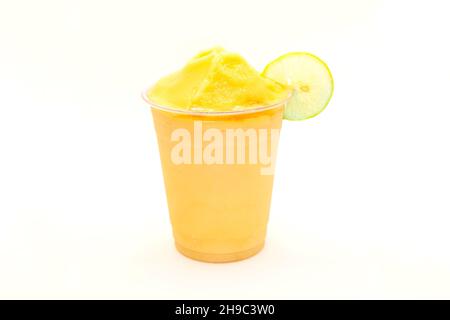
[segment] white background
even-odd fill
[[[168,1],[0,1],[0,298],[436,298],[450,298],[450,157],[449,92],[450,84],[449,10],[443,1],[290,1],[286,0]],[[258,69],[277,56],[290,51],[311,51],[326,60],[335,78],[335,94],[325,113],[306,122],[284,122],[279,151],[266,249],[249,260],[228,264],[207,264],[189,260],[174,251],[156,142],[150,111],[139,96],[142,89],[160,77],[176,69],[198,51],[217,44],[241,53]]]

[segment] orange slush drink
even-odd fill
[[[282,85],[260,76],[242,57],[218,47],[195,56],[183,69],[160,80],[146,94],[146,100],[151,104],[154,123],[157,135],[170,215],[176,247],[184,255],[197,260],[212,262],[224,262],[240,260],[254,255],[263,248],[270,207],[277,144],[287,92]]]

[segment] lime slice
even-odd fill
[[[287,104],[284,111],[284,118],[290,120],[303,120],[311,118],[317,115],[323,111],[329,102],[333,94],[334,84],[332,75],[327,65],[320,59],[312,54],[304,52],[293,52],[281,56],[267,65],[262,74],[266,77],[293,88],[293,93],[291,98]]]

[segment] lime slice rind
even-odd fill
[[[292,87],[293,91],[292,96],[285,108],[283,117],[288,120],[292,120],[296,121],[309,119],[318,115],[326,108],[333,94],[334,88],[334,81],[331,73],[326,63],[314,55],[306,52],[294,52],[283,55],[267,65],[262,74],[267,77],[288,86]]]

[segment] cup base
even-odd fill
[[[239,261],[253,256],[260,252],[264,248],[264,243],[261,244],[253,248],[247,250],[234,253],[224,254],[213,254],[198,252],[184,247],[177,243],[175,243],[176,248],[180,253],[189,258],[199,261],[203,262],[216,263],[223,263]]]

